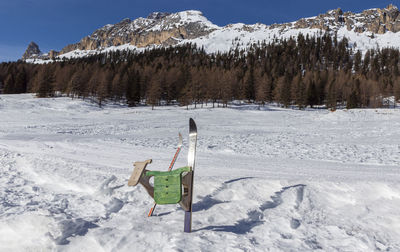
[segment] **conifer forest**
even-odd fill
[[[228,106],[234,99],[261,105],[274,102],[284,107],[293,107],[301,109],[308,107],[323,107],[334,110],[338,107],[347,108],[372,108],[388,106],[385,102],[389,96],[400,100],[399,50],[388,48],[369,50],[364,53],[353,50],[347,39],[338,40],[336,36],[327,34],[316,37],[300,36],[268,44],[264,43],[253,44],[245,51],[237,48],[226,53],[207,54],[203,48],[199,48],[194,44],[148,50],[139,52],[129,51],[115,51],[82,58],[58,60],[45,64],[34,64],[21,61],[0,64],[0,91],[5,94],[34,92],[39,97],[48,97],[60,95],[66,95],[73,98],[91,99],[101,106],[106,101],[124,102],[133,107],[145,103],[154,107],[172,104],[201,106],[206,103],[211,103],[215,106]]]

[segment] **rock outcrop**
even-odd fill
[[[165,17],[171,14],[172,13],[164,12],[152,12],[154,13],[150,13],[147,17],[147,19],[160,19]]]
[[[210,33],[218,27],[209,22],[199,11],[186,11],[172,14],[168,13],[158,12],[151,13],[147,18],[140,18],[133,20],[127,18],[116,24],[112,25],[107,25],[97,30],[77,43],[65,47],[61,50],[61,54],[74,50],[94,50],[100,48],[104,48],[126,44],[130,44],[139,47],[145,47],[151,45],[163,45],[167,46],[177,44],[179,40],[196,38]]]
[[[397,7],[393,5],[390,5],[382,9],[372,9],[366,10],[361,13],[344,12],[339,8],[311,18],[301,19],[295,22],[279,25],[275,25],[275,27],[280,27],[284,28],[288,27],[293,28],[317,28],[326,31],[333,30],[337,30],[342,27],[346,27],[348,31],[353,30],[358,33],[361,33],[367,31],[378,34],[383,34],[389,31],[394,33],[400,31],[400,12]]]
[[[39,57],[41,54],[41,52],[38,45],[34,42],[31,42],[28,46],[25,52],[22,57],[23,61],[24,60],[31,58]]]

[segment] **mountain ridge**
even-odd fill
[[[377,8],[365,10],[359,13],[344,12],[339,8],[314,17],[302,18],[292,22],[268,25],[258,23],[250,25],[241,23],[231,24],[220,26],[214,24],[204,17],[201,11],[193,10],[182,11],[177,13],[157,12],[150,13],[146,18],[140,17],[133,20],[126,18],[115,24],[108,24],[96,30],[91,34],[83,38],[79,42],[65,46],[60,52],[52,51],[46,54],[24,55],[23,60],[30,62],[41,60],[58,59],[76,57],[81,57],[110,50],[140,50],[153,47],[172,46],[187,43],[194,43],[205,48],[208,53],[227,51],[236,47],[246,49],[250,44],[262,41],[270,42],[276,39],[280,40],[301,34],[316,35],[327,32],[337,34],[339,38],[346,37],[350,40],[349,45],[358,50],[364,51],[378,47],[395,47],[400,48],[400,12],[396,6],[391,4],[384,8]]]

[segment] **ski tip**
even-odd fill
[[[191,118],[190,117],[189,124],[190,133],[197,132],[197,127],[195,121]]]

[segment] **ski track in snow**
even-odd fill
[[[157,108],[153,111],[147,107],[132,108],[111,104],[102,109],[89,102],[66,98],[38,99],[29,94],[19,95],[0,95],[0,251],[272,251],[400,251],[400,220],[398,212],[400,205],[400,110],[387,109],[341,110],[332,113],[325,110],[296,111],[274,107],[234,106],[228,109],[189,109],[174,107]],[[178,204],[157,206],[154,217],[148,219],[146,215],[153,202],[141,186],[127,187],[127,181],[133,169],[133,162],[153,158],[150,170],[166,170],[175,151],[179,131],[184,135],[184,147],[174,167],[186,165],[188,120],[190,116],[196,120],[199,131],[194,190],[193,219],[193,233],[183,234],[183,212]]]

